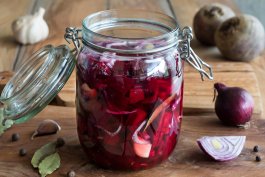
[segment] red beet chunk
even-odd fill
[[[157,101],[158,97],[158,92],[159,90],[157,80],[154,78],[149,78],[151,79],[147,79],[144,84],[144,88],[145,88],[144,92],[145,94],[145,98],[144,102],[147,103],[153,103]]]
[[[104,62],[90,60],[90,62],[87,71],[86,77],[85,79],[91,88],[105,88],[109,78],[112,74],[112,70],[111,65],[108,65],[108,63]]]
[[[171,95],[172,91],[172,87],[171,89],[172,83],[171,78],[169,79],[160,79],[157,81],[158,87],[158,97],[163,100],[164,100]]]
[[[105,95],[108,106],[112,109],[123,111],[131,111],[134,109],[131,109],[129,105],[130,103],[130,97],[129,99],[130,90],[134,88],[135,84],[135,79],[122,76],[117,76],[115,77],[110,77],[109,82],[107,82],[105,90]]]
[[[112,115],[108,113],[106,113],[101,116],[103,117],[98,118],[96,124],[97,125],[93,125],[99,129],[99,131],[103,132],[105,134],[109,132],[111,133],[115,133],[119,132],[120,128],[121,124],[122,126],[121,118],[122,120],[122,116],[118,115]]]
[[[157,129],[157,132],[163,132],[165,134],[169,134],[171,127],[172,122],[173,120],[173,116],[172,112],[166,111],[162,116],[161,120],[161,124],[160,125]]]
[[[130,103],[131,103],[133,104],[143,100],[144,98],[144,92],[142,88],[134,88],[130,90],[130,94],[129,99]]]
[[[102,146],[106,149],[105,150],[113,154],[115,154],[122,155],[122,154],[124,150],[125,134],[124,130],[125,131],[123,127],[119,128],[122,129],[116,134],[112,134],[104,133],[102,142]]]

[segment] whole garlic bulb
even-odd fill
[[[49,33],[49,29],[47,24],[43,18],[45,11],[45,9],[44,8],[40,8],[36,13],[32,15],[28,15],[22,16],[15,20],[12,24],[12,29],[15,39],[19,42],[23,44],[33,44],[38,42],[47,38]]]

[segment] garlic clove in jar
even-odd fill
[[[49,33],[49,29],[47,24],[45,20],[43,18],[45,11],[45,9],[44,8],[40,8],[35,14],[31,15],[27,15],[20,17],[17,19],[12,23],[12,29],[15,39],[19,42],[23,44],[33,44],[43,40],[47,38]]]

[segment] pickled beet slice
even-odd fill
[[[121,137],[118,135],[120,134],[110,135],[106,133],[105,135],[104,133],[103,139],[103,143],[108,145],[115,146],[123,142],[121,142]]]
[[[166,111],[162,116],[161,121],[162,119],[161,123],[157,129],[158,132],[161,132],[165,134],[169,134],[171,129],[173,118],[173,115],[171,111]]]
[[[89,66],[87,70],[86,79],[87,82],[91,88],[95,88],[102,89],[106,87],[108,80],[109,76],[113,75],[112,74],[112,69],[110,64],[109,66],[107,62],[103,62],[90,60]]]
[[[95,124],[95,120],[91,114],[87,114],[87,115],[85,118],[82,114],[78,114],[77,117],[78,125],[77,129],[79,137],[82,143],[85,147],[89,148],[93,147],[96,143],[97,141],[96,137],[98,136],[96,129],[92,126]]]
[[[152,78],[149,79],[148,78],[145,82],[144,87],[145,88],[144,92],[145,96],[144,103],[153,103],[157,101],[158,97],[158,87],[156,79]]]
[[[87,119],[82,117],[79,113],[77,116],[77,128],[78,132],[80,135],[87,134],[88,129],[87,124],[88,126],[87,121]]]
[[[91,99],[92,98],[96,98],[97,97],[97,93],[96,89],[92,89],[85,83],[84,82],[81,86],[81,93],[83,97],[87,97]]]
[[[118,115],[114,115],[110,114],[105,111],[100,111],[102,112],[98,112],[96,118],[96,122],[97,123],[93,124],[96,129],[97,127],[97,131],[103,135],[108,134],[113,136],[117,134],[121,131],[122,127],[122,116]]]
[[[121,116],[117,115],[116,116],[106,113],[102,115],[102,117],[98,119],[96,124],[95,127],[102,131],[106,134],[112,135],[117,134],[119,133],[122,127]]]
[[[141,66],[140,66],[138,61],[124,61],[120,60],[122,61],[117,60],[114,64],[113,67],[113,71],[115,76],[117,76],[121,75],[129,78],[137,77],[141,76],[140,75],[143,71],[141,70]]]
[[[129,99],[130,90],[134,88],[135,84],[135,79],[122,76],[118,76],[116,77],[110,77],[110,82],[107,82],[107,84],[104,93],[108,107],[108,109],[116,111],[130,111],[134,110],[130,107],[130,97]]]
[[[103,136],[102,146],[109,152],[115,154],[122,155],[122,154],[124,150],[123,151],[124,137],[124,133],[125,132],[121,131],[119,133],[112,135],[105,133]]]
[[[113,66],[113,72],[114,76],[124,75],[124,61],[116,60]]]
[[[161,153],[163,150],[163,144],[167,143],[166,142],[163,138],[163,136],[171,136],[169,135],[170,131],[170,126],[172,119],[172,113],[170,112],[165,112],[159,115],[160,119],[158,126],[155,133],[153,137],[153,142],[152,153],[150,154],[155,155],[157,155],[157,153]]]
[[[95,76],[110,76],[112,73],[112,71],[110,67],[107,63],[103,62],[95,62],[94,66],[93,66],[91,71],[94,73],[91,73]]]
[[[169,79],[159,79],[157,80],[158,90],[158,97],[163,100],[164,100],[171,95],[172,91],[171,85],[173,84],[170,82],[173,82]]]
[[[101,143],[105,150],[111,153],[121,155],[123,152],[123,146],[125,138],[124,131],[125,131],[121,121],[121,117],[119,116],[111,116],[106,113],[105,116],[100,119],[95,126],[97,129],[97,130],[99,133],[98,139],[103,141]]]
[[[146,141],[150,140],[150,136],[147,132],[143,131],[145,132],[138,132],[138,138],[139,138]]]
[[[144,92],[142,88],[134,88],[130,90],[130,94],[129,98],[130,102],[131,103],[133,104],[143,100],[144,98]]]

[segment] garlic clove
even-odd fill
[[[47,24],[43,17],[45,13],[45,9],[44,8],[40,8],[35,14],[31,15],[27,15],[20,17],[17,19],[12,23],[12,29],[15,39],[19,42],[23,44],[33,44],[43,40],[47,38],[49,33],[49,29]]]
[[[39,126],[38,127],[33,134],[31,138],[31,139],[35,139],[33,138],[37,136],[42,136],[47,135],[54,134],[61,130],[61,128],[59,124],[56,121],[48,119],[43,121],[39,124]]]

